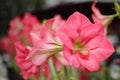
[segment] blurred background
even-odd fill
[[[85,15],[89,16],[91,15],[87,13],[91,13],[91,9],[90,8],[91,2],[95,1],[93,0],[0,0],[0,36],[1,36],[6,33],[7,27],[8,29],[8,24],[11,19],[18,15],[22,15],[26,12],[36,13],[34,14],[40,17],[38,18],[42,18],[51,17],[56,13],[60,13],[64,15],[67,15],[63,17],[68,17],[71,12],[77,10],[84,12]],[[113,4],[112,4],[113,0],[98,0],[98,2],[100,2],[104,4],[105,6],[106,4],[103,3],[107,3],[111,3],[111,5],[109,4],[108,5],[109,6],[101,7],[104,5],[100,5],[98,6],[103,8],[101,8],[104,14],[104,11],[106,14],[106,12],[110,14],[113,10],[112,8]],[[112,10],[107,10],[105,7],[109,7],[107,8]],[[48,11],[46,14],[45,11]],[[68,9],[65,8],[69,7]],[[87,2],[88,4],[88,5],[86,4]],[[82,4],[84,6],[81,6]],[[61,11],[59,10],[60,8],[61,10]],[[84,10],[85,8],[86,10],[86,11]],[[48,15],[49,13],[50,15],[50,16]],[[120,1],[120,0],[116,0],[119,1]],[[79,5],[80,3],[81,5]],[[62,8],[63,6],[64,8]],[[87,5],[84,5],[85,4]],[[50,11],[51,10],[53,11]]]
[[[1,38],[5,35],[7,35],[7,32],[9,28],[9,21],[15,17],[16,16],[21,16],[21,17],[27,12],[29,12],[34,15],[40,20],[52,18],[55,14],[59,14],[65,19],[67,19],[69,15],[71,15],[74,11],[78,11],[84,14],[92,21],[91,15],[92,13],[91,6],[94,0],[0,0],[0,38]],[[115,48],[115,52],[114,53],[109,59],[102,63],[103,65],[101,69],[101,71],[94,73],[87,73],[85,72],[83,76],[85,77],[89,75],[88,74],[90,75],[90,78],[87,80],[120,80],[120,59],[120,19],[116,18],[109,26],[108,33],[108,37],[113,44]],[[7,55],[6,55],[4,51],[0,51],[0,80],[23,80],[21,76],[14,71],[11,67],[12,64],[15,64],[10,62],[10,57]],[[102,14],[114,14],[115,12],[113,8],[114,7],[113,0],[98,0],[98,2],[96,6],[99,8]],[[120,0],[116,0],[119,2],[120,2]],[[104,78],[101,78],[102,76]],[[84,78],[83,80],[85,80]],[[101,74],[101,77],[100,76]]]

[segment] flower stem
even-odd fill
[[[50,69],[53,77],[53,80],[59,80],[57,74],[57,73],[54,66],[52,59],[51,57],[48,62],[49,64]]]
[[[64,72],[65,80],[70,80],[70,71],[69,66],[64,66],[63,70]]]
[[[40,80],[46,80],[45,76],[42,74],[41,73]]]
[[[72,67],[71,66],[72,76],[72,80],[78,80],[78,72],[76,68]]]
[[[111,15],[114,17],[118,17],[119,16],[116,12],[116,14]]]

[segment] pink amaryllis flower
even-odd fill
[[[16,17],[9,22],[9,27],[10,25],[8,32],[8,36],[13,38],[18,39],[20,37],[22,29],[23,29],[22,19],[18,16]],[[15,35],[19,35],[19,37],[17,36]]]
[[[34,16],[29,13],[26,13],[23,18],[23,19],[18,16],[11,20],[9,24],[10,27],[9,28],[8,33],[5,37],[4,35],[0,41],[0,45],[1,43],[0,48],[0,49],[5,51],[12,56],[14,56],[15,52],[14,43],[17,41],[22,41],[24,44],[31,45],[30,31],[36,29],[40,28],[40,21]]]
[[[22,75],[25,80],[29,78],[30,76],[37,77],[35,76],[39,75],[39,67],[38,66],[33,64],[30,60],[26,60],[26,58],[28,55],[31,49],[30,47],[27,47],[20,42],[16,42],[15,45],[15,47],[17,54],[15,58],[17,65],[20,67]]]
[[[32,42],[33,46],[31,51],[30,52],[27,58],[25,59],[29,59],[34,63],[32,64],[41,65],[50,57],[48,56],[53,56],[55,53],[55,58],[57,58],[57,59],[60,63],[67,64],[67,62],[64,58],[62,54],[61,56],[62,46],[61,46],[62,44],[56,34],[60,27],[62,27],[65,22],[59,15],[58,15],[53,18],[46,21],[41,28],[41,29],[31,31],[30,35],[31,33]]]
[[[20,17],[15,17],[15,18],[11,20],[9,24],[10,26],[9,31],[8,29],[8,34],[2,37],[1,41],[0,39],[0,43],[1,45],[0,46],[2,47],[0,47],[2,51],[3,50],[11,56],[13,56],[15,52],[14,43],[16,41],[20,38],[22,27],[23,27],[22,24]],[[18,35],[20,36],[17,36]]]
[[[97,2],[98,1],[94,1],[94,2],[91,7],[92,11],[93,11],[92,18],[94,22],[97,22],[102,24],[105,28],[105,30],[107,30],[107,28],[114,18],[114,17],[118,16],[116,14],[110,15],[105,15],[101,14],[100,10],[97,8],[95,6]],[[106,31],[106,32],[107,32],[108,31]]]
[[[35,30],[40,28],[41,24],[41,23],[37,18],[37,17],[29,13],[26,13],[23,18],[22,21],[24,28],[23,26],[22,33],[22,38],[25,40],[21,41],[25,43],[26,45],[26,43],[29,44],[32,42],[30,36],[30,32],[35,29]]]
[[[37,17],[29,13],[25,13],[25,14],[22,20],[23,24],[26,26],[32,27],[32,28],[40,26],[40,23]]]
[[[81,67],[86,69],[90,71],[95,71],[99,69],[99,63],[104,60],[108,58],[113,52],[114,50],[112,45],[105,35],[104,34],[104,28],[101,24],[97,23],[92,24],[88,19],[87,17],[82,14],[78,12],[75,12],[69,17],[63,27],[58,31],[58,35],[63,44],[63,52],[64,56],[70,65],[74,66],[75,67],[79,68]]]
[[[17,64],[21,70],[21,73],[24,79],[26,80],[31,77],[34,77],[35,80],[39,80],[38,79],[40,75],[44,75],[45,76],[47,80],[52,80],[52,75],[48,72],[50,72],[50,69],[48,64],[46,60],[43,64],[39,65],[37,65],[33,64],[31,60],[27,60],[26,58],[31,50],[31,47],[23,45],[22,43],[18,41],[18,42],[15,43],[15,47],[17,54],[15,58]],[[41,58],[44,59],[44,56]],[[60,66],[60,63],[59,64]]]

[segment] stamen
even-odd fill
[[[77,38],[74,44],[74,48],[75,48],[73,51],[73,53],[78,54],[83,58],[88,58],[88,56],[90,53],[90,51],[82,44],[78,38]]]

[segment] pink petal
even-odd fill
[[[36,43],[39,39],[40,41],[39,33],[40,35],[39,31],[41,30],[37,31],[39,30],[34,30],[30,32],[30,34],[32,41],[34,47],[35,42]]]
[[[64,32],[66,32],[66,31],[64,31],[63,30],[58,32],[58,35],[63,43],[68,47],[71,49],[73,49],[75,47],[73,46],[72,40],[69,38],[69,36],[65,33]],[[63,32],[62,31],[63,31]]]
[[[38,66],[33,66],[27,71],[29,74],[36,75],[35,73],[37,72],[37,68],[36,67]]]
[[[91,8],[94,13],[94,15],[95,15],[100,18],[104,18],[104,17],[101,13],[99,9],[95,7],[95,6],[97,2],[98,1],[94,1],[94,3],[93,3]]]
[[[92,57],[96,58],[97,61],[102,61],[106,59],[111,56],[114,51],[113,45],[111,44],[109,40],[105,37],[103,37],[99,43],[98,45],[100,45],[94,49],[91,49],[91,56],[89,57],[94,58]]]
[[[33,63],[33,64],[40,65],[44,63],[50,55],[55,54],[50,52],[46,53],[41,53],[41,51],[45,51],[56,48],[56,46],[50,43],[48,43],[42,40],[40,40],[38,41],[37,42],[36,46],[34,46],[26,58],[26,59],[30,59]]]
[[[68,63],[64,57],[63,54],[63,52],[61,52],[57,54],[56,57],[59,62],[63,65],[68,65]]]
[[[66,60],[67,60],[69,64],[73,66],[78,68],[80,65],[77,55],[76,55],[68,48],[64,46],[63,47],[63,52]]]
[[[59,14],[55,15],[54,20],[54,22],[52,26],[53,30],[58,31],[59,28],[63,27],[64,23],[65,25],[65,21],[66,20],[62,19],[61,15],[57,15]]]
[[[25,54],[26,55],[29,51],[22,43],[18,41],[18,42],[15,43],[15,47],[17,52],[17,54],[21,55]]]
[[[78,58],[80,63],[78,64],[82,64],[80,65],[84,67],[82,68],[85,68],[91,72],[96,71],[100,70],[99,69],[99,63],[95,60],[93,59],[95,58],[91,59],[86,59]]]
[[[104,15],[102,15],[99,9],[95,7],[96,3],[96,1],[95,1],[92,6],[92,12],[93,10],[92,18],[94,22],[101,23],[106,29],[110,23],[113,19],[113,16],[111,15],[112,16],[108,15],[110,16]],[[105,32],[105,34],[106,34],[106,33]]]
[[[20,67],[25,70],[27,70],[31,68],[33,66],[31,62],[28,61],[27,63],[27,61],[25,62],[25,61],[18,64],[19,66]],[[18,62],[17,61],[17,63],[18,63]]]
[[[99,44],[101,44],[101,42],[104,38],[106,36],[99,34],[101,35],[97,35],[90,39],[85,45],[89,50],[95,49],[99,47]],[[104,44],[104,43],[103,42],[103,44]]]
[[[22,71],[22,75],[25,80],[27,80],[29,75],[29,74],[25,72],[27,71]]]
[[[86,43],[93,38],[101,34],[104,35],[104,28],[101,24],[97,23],[93,24],[91,24],[84,28],[79,32],[80,36],[80,40],[84,45]]]
[[[32,63],[36,65],[40,65],[44,63],[48,58],[51,54],[49,52],[48,54],[36,55],[34,55],[31,59]]]
[[[82,14],[78,12],[74,12],[67,20],[64,26],[68,26],[72,31],[74,29],[86,27],[87,25],[91,24],[90,20],[85,16]],[[74,27],[73,28],[73,26],[74,26]]]

